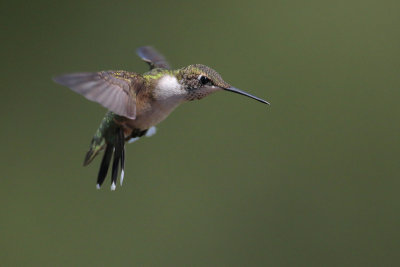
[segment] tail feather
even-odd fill
[[[91,144],[89,151],[86,154],[84,159],[83,166],[86,166],[91,163],[93,159],[97,156],[100,151],[104,149],[105,145],[105,142],[103,138],[99,141],[98,139],[93,138]]]
[[[145,135],[150,137],[155,131],[154,127],[147,130],[134,129],[129,136],[125,136],[124,130],[116,120],[118,116],[111,112],[107,112],[94,136],[93,136],[89,150],[86,155],[84,161],[84,166],[88,165],[103,149],[104,153],[101,163],[97,179],[97,188],[99,189],[105,180],[110,167],[111,159],[113,159],[111,174],[111,190],[115,190],[119,171],[120,169],[120,183],[122,187],[124,177],[125,159],[126,156],[125,151],[125,142],[132,138],[138,138]]]
[[[112,169],[111,184],[111,190],[115,190],[116,186],[116,182],[118,174],[118,168],[121,160],[121,168],[122,170],[123,163],[124,143],[124,135],[123,130],[119,127],[115,140],[114,158],[113,163]]]
[[[117,147],[115,150],[113,164],[112,168],[111,183],[111,190],[115,190],[116,186],[116,182],[118,173],[118,167],[120,159],[120,157],[118,157],[117,151]]]
[[[92,139],[89,150],[86,154],[83,165],[85,166],[92,162],[92,161],[106,145],[105,135],[112,125],[113,116],[114,116],[112,112],[107,112],[95,134]]]
[[[114,145],[110,144],[107,144],[106,149],[104,153],[100,168],[99,170],[97,182],[97,188],[100,188],[106,177],[109,167],[111,159],[114,149]]]
[[[120,184],[122,187],[124,177],[124,173],[125,161],[125,145],[122,150],[121,159],[121,171],[120,180]]]

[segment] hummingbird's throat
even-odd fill
[[[188,92],[186,99],[189,101],[195,100],[199,100],[207,96],[216,91],[221,90],[221,88],[214,86],[204,86],[202,87],[189,89]]]

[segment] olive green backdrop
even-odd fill
[[[0,9],[1,31],[1,109],[0,266],[122,266],[393,266],[399,264],[400,234],[399,158],[400,21],[398,1],[250,1],[245,2],[221,1],[172,2],[132,1],[2,1]],[[157,134],[128,146],[125,184],[114,192],[109,191],[109,179],[100,191],[94,189],[100,159],[83,169],[82,160],[105,109],[52,82],[51,77],[61,73],[118,69],[145,72],[148,68],[135,54],[136,47],[150,44],[163,52],[175,68],[198,62],[213,67],[231,84],[270,101],[269,107],[235,94],[219,92],[203,100],[182,105],[165,121],[159,125]]]

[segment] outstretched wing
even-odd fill
[[[170,69],[170,65],[169,64],[166,60],[164,56],[154,49],[153,47],[149,46],[143,46],[145,47],[140,47],[137,49],[137,53],[140,58],[144,61],[150,65],[150,69],[159,68]]]
[[[60,84],[68,87],[74,91],[84,96],[91,101],[97,102],[111,111],[119,115],[132,119],[136,119],[136,95],[133,89],[135,80],[133,79],[129,79],[129,73],[121,71],[100,71],[102,72],[88,73],[75,73],[62,75],[54,78],[54,81]]]

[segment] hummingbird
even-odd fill
[[[156,130],[155,125],[166,119],[171,112],[182,103],[195,100],[199,100],[214,92],[222,90],[246,96],[268,105],[267,101],[231,86],[214,70],[206,65],[194,64],[178,69],[172,69],[162,54],[149,45],[137,49],[138,56],[149,65],[150,70],[143,74],[121,70],[117,71],[113,70],[107,71],[74,73],[57,76],[52,79],[57,83],[63,85],[80,94],[89,100],[96,102],[108,109],[91,141],[90,147],[84,159],[83,166],[88,165],[100,152],[104,150],[103,156],[98,174],[96,188],[100,188],[106,178],[112,158],[113,158],[111,174],[111,189],[113,192],[116,188],[118,174],[120,169],[120,181],[121,187],[124,179],[125,159],[125,142],[131,143],[144,136],[152,136]]]

